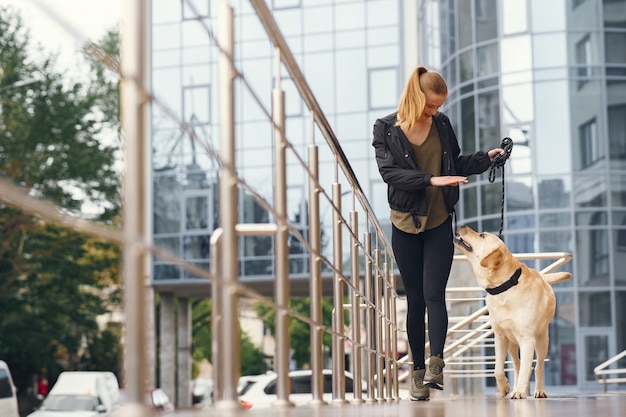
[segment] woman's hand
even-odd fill
[[[458,183],[467,183],[468,181],[467,177],[461,176],[431,176],[430,181],[431,185],[436,186],[458,186]]]
[[[500,148],[494,148],[488,152],[488,154],[490,158],[490,160],[493,160],[496,156],[496,155],[500,154],[504,152],[504,149]]]

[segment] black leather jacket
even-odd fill
[[[412,213],[414,218],[418,215],[426,216],[427,208],[425,196],[425,188],[430,185],[431,174],[421,171],[417,163],[412,146],[396,123],[397,117],[395,112],[376,121],[373,128],[373,145],[378,168],[383,180],[388,184],[388,202],[391,209]],[[444,113],[437,113],[433,118],[441,143],[442,155],[441,176],[456,175],[466,176],[485,172],[490,166],[491,161],[487,153],[482,151],[467,155],[460,155],[460,149],[456,136],[448,118]],[[450,214],[454,213],[454,208],[459,199],[459,186],[447,186],[442,188],[446,208]]]

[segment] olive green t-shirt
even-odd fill
[[[427,186],[425,192],[428,209],[426,216],[418,216],[422,225],[421,229],[417,229],[411,213],[395,210],[391,210],[390,221],[399,229],[407,233],[417,234],[424,230],[432,229],[442,224],[447,219],[448,214],[440,187],[432,186]],[[420,145],[411,144],[415,153],[417,163],[421,171],[437,176],[441,175],[441,144],[439,138],[438,132],[433,123],[429,133],[425,141]]]

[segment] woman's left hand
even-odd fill
[[[492,161],[495,157],[495,156],[504,152],[504,149],[500,148],[494,148],[487,153]]]

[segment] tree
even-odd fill
[[[102,89],[70,80],[55,69],[56,58],[40,50],[36,57],[28,57],[29,37],[20,17],[9,8],[0,7],[0,94],[0,176],[11,179],[34,196],[50,201],[66,212],[78,216],[86,216],[84,209],[91,206],[99,208],[90,217],[114,225],[120,210],[120,183],[115,161],[119,146],[115,140],[105,142],[102,134],[118,121],[106,113],[112,111]],[[0,204],[0,355],[11,367],[19,390],[25,393],[33,375],[45,367],[52,378],[61,370],[108,366],[117,359],[109,357],[105,366],[100,360],[110,355],[111,349],[105,355],[89,349],[101,343],[116,345],[111,339],[114,335],[99,331],[95,316],[106,312],[119,303],[118,282],[119,248],[111,243],[87,236],[68,228],[47,224],[31,214]],[[37,80],[24,87],[12,87],[25,80]],[[82,349],[86,339],[87,349]]]

